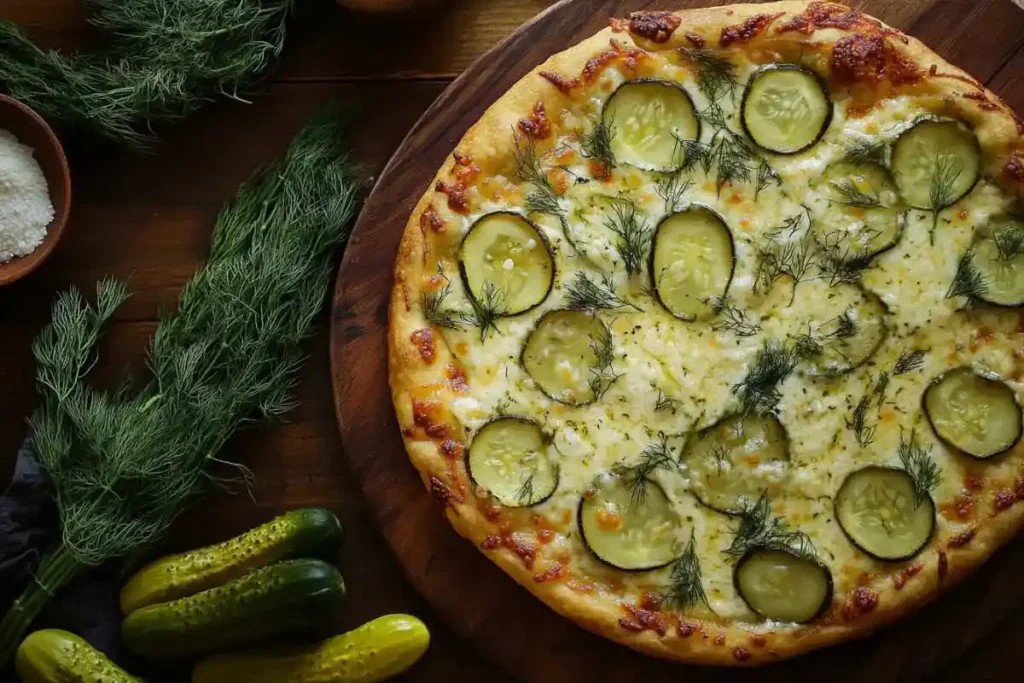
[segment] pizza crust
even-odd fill
[[[425,435],[412,403],[424,395],[423,386],[440,386],[443,369],[452,357],[442,343],[436,343],[434,362],[427,364],[410,339],[414,333],[428,327],[418,304],[422,283],[433,274],[423,216],[430,211],[450,218],[453,214],[434,185],[453,181],[459,163],[442,166],[410,217],[398,252],[390,307],[389,372],[394,403],[408,453],[428,489],[435,494],[456,531],[479,548],[504,571],[557,612],[597,634],[654,656],[702,664],[751,665],[767,663],[864,635],[919,608],[955,584],[1014,536],[1024,521],[1024,503],[999,510],[988,498],[969,543],[951,548],[950,539],[942,539],[908,564],[917,568],[898,589],[888,577],[868,578],[862,590],[839,596],[827,616],[811,624],[773,631],[671,615],[660,615],[663,635],[656,626],[635,632],[622,627],[630,615],[614,595],[586,594],[564,582],[535,579],[548,566],[528,566],[514,548],[492,546],[496,527],[468,486],[453,484],[449,477],[454,467],[466,482],[463,464],[444,454],[438,439]],[[767,4],[725,6],[676,12],[682,23],[666,42],[656,43],[610,27],[538,65],[492,105],[455,147],[486,175],[514,175],[511,129],[541,101],[548,113],[558,112],[576,96],[564,93],[540,73],[550,71],[570,79],[583,72],[592,57],[608,50],[612,40],[623,50],[667,51],[694,44],[693,35],[715,48],[724,27],[737,25],[757,15],[780,15],[758,36],[730,47],[769,54],[791,50],[795,44],[829,45],[862,29],[826,29],[778,34],[771,28],[807,11],[812,2],[787,1]],[[870,18],[864,18],[888,34],[887,43],[929,76],[920,87],[920,98],[972,125],[991,161],[987,172],[1006,181],[1006,191],[1024,195],[1024,183],[1005,176],[1004,165],[1024,148],[1019,122],[1006,104],[964,72],[946,63],[922,43]],[[992,482],[992,488],[1020,486],[1024,448],[1020,443],[1007,457],[1018,460],[1017,480]],[[465,443],[468,434],[457,425],[451,425],[450,438]]]

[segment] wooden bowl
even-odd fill
[[[40,115],[25,105],[9,97],[0,95],[0,128],[7,130],[23,144],[31,147],[46,179],[54,213],[43,242],[29,255],[14,258],[8,262],[0,265],[0,286],[9,284],[25,276],[37,268],[47,257],[61,238],[70,209],[71,195],[71,182],[67,160],[61,144],[52,130]]]

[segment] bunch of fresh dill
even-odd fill
[[[53,122],[91,132],[121,144],[143,149],[155,139],[149,127],[153,121],[182,118],[216,95],[236,98],[260,76],[280,53],[285,37],[285,22],[296,0],[86,0],[91,23],[110,35],[109,46],[101,52],[66,55],[41,49],[13,24],[0,21],[0,87]]]
[[[325,298],[335,252],[343,242],[358,204],[358,187],[338,146],[342,126],[336,113],[329,112],[300,131],[281,163],[241,189],[216,220],[208,262],[182,290],[178,314],[158,324],[148,354],[149,380],[142,388],[105,393],[86,386],[84,379],[92,365],[101,328],[128,294],[125,285],[107,280],[98,285],[95,305],[88,305],[74,289],[57,298],[51,323],[33,344],[41,404],[31,420],[37,455],[49,476],[60,517],[62,541],[42,559],[35,578],[0,623],[0,668],[8,661],[27,626],[54,593],[76,575],[107,560],[131,556],[159,541],[182,509],[216,482],[210,470],[226,440],[244,424],[280,415],[294,405],[290,396],[302,361],[300,342],[310,334]]]

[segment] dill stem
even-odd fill
[[[56,592],[87,568],[75,559],[63,543],[53,551],[44,556],[32,580],[11,606],[0,622],[0,670],[10,661],[21,642],[26,631],[34,620],[48,603]]]

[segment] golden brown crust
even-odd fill
[[[431,189],[420,200],[408,222],[396,262],[390,313],[389,348],[390,385],[409,456],[457,532],[479,547],[507,573],[558,612],[598,634],[655,656],[707,664],[734,665],[762,664],[844,640],[859,637],[920,607],[973,570],[1016,533],[1024,521],[1024,472],[1018,468],[1016,479],[990,483],[990,489],[977,495],[973,528],[957,537],[941,538],[932,550],[882,576],[864,578],[864,585],[837,599],[827,615],[813,625],[772,632],[756,632],[739,625],[697,620],[621,603],[586,586],[562,579],[562,565],[536,562],[535,550],[514,541],[498,527],[492,510],[469,491],[461,456],[467,434],[444,408],[461,389],[444,376],[453,354],[440,343],[435,350],[436,357],[428,364],[412,340],[417,331],[427,328],[418,301],[435,270],[427,255],[434,239],[454,239],[444,227],[460,209],[447,194]],[[790,1],[756,5],[738,5],[675,12],[678,22],[661,17],[618,20],[594,36],[546,60],[499,98],[457,144],[458,158],[440,169],[431,187],[450,188],[468,178],[513,174],[513,141],[509,131],[540,110],[553,119],[588,87],[588,78],[612,60],[642,74],[644,52],[661,52],[725,42],[764,62],[811,45],[819,56],[821,71],[839,85],[861,93],[866,101],[898,91],[913,94],[928,110],[958,116],[974,128],[989,160],[987,172],[1019,196],[1024,194],[1024,142],[1020,122],[1001,100],[964,72],[944,62],[919,41],[840,5]],[[1010,457],[1024,460],[1024,446],[1019,445]],[[873,70],[858,71],[853,62],[873,64]]]

